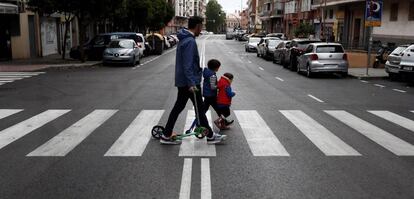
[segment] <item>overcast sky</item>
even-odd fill
[[[234,13],[236,9],[237,10],[240,10],[241,2],[242,2],[243,9],[244,8],[248,7],[247,6],[246,4],[247,0],[217,0],[221,5],[226,13]]]

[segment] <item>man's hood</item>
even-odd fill
[[[177,36],[180,41],[184,39],[189,37],[193,37],[193,36],[190,32],[189,30],[182,28],[184,29],[181,29],[178,31]]]

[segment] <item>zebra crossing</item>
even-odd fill
[[[95,130],[104,124],[121,111],[112,109],[98,109],[91,112],[76,122],[60,132],[56,132],[56,135],[27,154],[28,157],[63,157],[67,155],[93,133],[100,133]],[[237,125],[232,126],[235,132],[241,132],[240,136],[246,140],[251,155],[261,157],[291,156],[284,143],[279,140],[283,134],[270,127],[257,110],[233,110]],[[280,110],[275,112],[285,118],[291,123],[285,125],[292,125],[310,141],[324,156],[364,156],[364,151],[357,151],[355,147],[345,142],[335,133],[335,129],[323,126],[318,120],[313,118],[301,110]],[[120,135],[103,154],[103,156],[130,157],[144,156],[148,144],[158,144],[158,142],[151,142],[151,136],[150,132],[153,126],[159,124],[162,117],[166,112],[162,110],[141,110]],[[365,138],[397,156],[414,156],[414,145],[390,133],[359,117],[344,110],[322,110],[321,114],[347,126],[349,131],[361,134]],[[52,123],[58,118],[73,111],[69,109],[49,109],[27,119],[0,130],[0,153],[4,148],[46,125]],[[215,145],[207,145],[206,139],[198,139],[194,137],[188,137],[183,140],[177,155],[181,157],[213,157],[218,156]],[[391,111],[381,110],[366,110],[374,117],[389,122],[399,128],[406,129],[414,134],[414,121]],[[24,109],[0,109],[0,121],[6,118],[25,111]],[[184,129],[188,129],[195,118],[194,110],[187,110]],[[209,110],[207,115],[211,126],[212,114]],[[406,115],[414,114],[414,111],[407,111]]]
[[[28,78],[39,75],[46,73],[44,72],[0,72],[0,85],[2,85],[27,78]]]

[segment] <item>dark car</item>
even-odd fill
[[[293,39],[291,42],[291,47],[289,50],[289,55],[290,59],[289,64],[289,69],[295,71],[297,70],[298,60],[297,60],[299,56],[303,54],[308,45],[312,43],[317,43],[322,42],[318,39],[305,39],[301,38],[299,39]]]
[[[85,55],[88,60],[101,60],[103,56],[103,53],[107,46],[109,45],[110,41],[117,39],[131,39],[135,41],[137,43],[145,43],[144,39],[143,38],[139,33],[129,32],[116,32],[112,33],[106,33],[97,35],[93,38],[83,45],[83,50],[84,48]],[[70,57],[74,59],[80,59],[80,46],[76,46],[71,49],[70,53]]]

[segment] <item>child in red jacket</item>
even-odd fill
[[[214,122],[217,126],[221,126],[223,129],[227,129],[229,125],[230,125],[235,121],[233,120],[229,121],[228,118],[231,115],[230,110],[231,102],[232,98],[236,95],[232,90],[231,85],[232,82],[234,77],[233,74],[229,73],[225,73],[220,79],[217,86],[218,91],[217,100],[217,105],[219,112],[219,113],[220,118]]]

